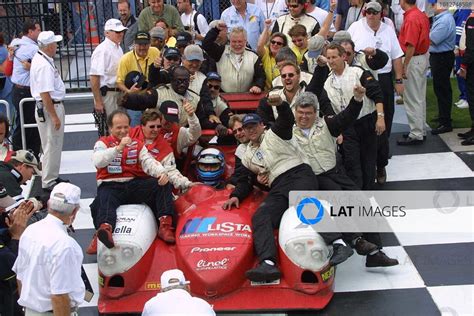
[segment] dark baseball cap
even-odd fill
[[[164,101],[161,105],[159,109],[162,114],[167,121],[178,123],[179,121],[179,109],[177,103],[173,101],[167,100],[169,101]]]
[[[207,79],[209,80],[213,80],[222,81],[221,76],[216,72],[209,72],[207,75]]]
[[[167,47],[169,48],[166,48],[163,54],[163,55],[165,58],[176,57],[181,57],[180,51],[176,48],[172,47]]]
[[[139,44],[149,44],[151,40],[151,38],[148,32],[142,31],[140,31],[136,34],[135,38],[134,43]]]
[[[190,33],[186,32],[179,32],[176,37],[176,46],[185,46],[189,45],[192,41],[192,37]]]
[[[146,84],[145,76],[141,73],[137,71],[130,71],[126,76],[124,82],[125,86],[129,89],[136,83],[138,88],[146,88],[147,82]]]
[[[260,116],[258,114],[254,113],[250,113],[245,115],[242,121],[242,126],[245,126],[249,124],[258,123],[262,122],[262,120]]]

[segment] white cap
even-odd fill
[[[65,204],[69,204],[76,205],[80,204],[81,189],[77,186],[70,183],[61,182],[54,187],[50,195],[50,199],[55,201],[59,201]]]
[[[37,39],[38,43],[39,43],[45,46],[51,44],[55,42],[61,42],[63,39],[64,38],[60,35],[55,35],[53,31],[42,31],[39,35]]]
[[[161,276],[161,289],[167,289],[165,288],[176,286],[189,284],[190,282],[185,280],[185,279],[184,275],[182,271],[178,269],[171,269],[173,270],[168,270],[164,272]]]
[[[112,18],[106,21],[104,28],[105,31],[110,31],[121,32],[129,28],[123,26],[122,22],[120,20]]]

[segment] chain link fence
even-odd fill
[[[22,36],[21,31],[25,21],[35,21],[41,25],[42,30],[50,30],[63,36],[64,40],[60,46],[55,61],[68,90],[89,89],[88,70],[90,66],[90,57],[94,49],[104,38],[103,26],[108,19],[118,17],[117,8],[117,0],[82,0],[78,1],[56,0],[8,0],[0,2],[0,32],[4,33],[5,43],[9,43],[15,38]],[[197,9],[210,21],[219,18],[222,11],[231,5],[229,0],[201,0]],[[138,16],[142,8],[148,4],[148,0],[129,0],[132,14]],[[169,0],[165,2],[174,5],[176,4],[174,0]]]

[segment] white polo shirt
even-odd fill
[[[403,56],[404,54],[401,48],[395,32],[393,28],[385,23],[381,23],[379,29],[376,33],[369,27],[365,18],[353,23],[348,30],[355,45],[355,51],[359,51],[368,47],[377,48],[387,53],[389,59],[386,65],[382,69],[378,70],[378,74],[389,73],[392,69],[392,60]]]
[[[57,101],[61,101],[64,99],[66,92],[64,82],[63,82],[59,72],[54,63],[54,59],[49,57],[43,52],[40,49],[35,55],[32,60],[30,71],[30,91],[33,98],[38,101],[41,101],[40,93],[48,92],[53,100]]]
[[[95,48],[91,57],[90,75],[95,75],[100,76],[100,86],[107,86],[110,88],[115,88],[116,86],[117,71],[120,59],[123,55],[122,48],[117,44],[105,37],[105,40]]]
[[[191,315],[196,316],[214,316],[216,315],[211,306],[203,299],[191,296],[185,289],[174,289],[166,292],[159,293],[145,304],[142,316],[168,315],[183,316],[187,316]]]
[[[81,268],[83,257],[81,249],[78,243],[68,235],[66,227],[61,220],[49,213],[44,219],[27,227],[20,239],[18,256],[12,269],[17,274],[17,278],[22,284],[21,294],[18,304],[37,312],[44,312],[52,310],[51,295],[69,294],[71,302],[71,307],[77,307],[83,302],[85,287],[81,275]]]
[[[315,6],[313,11],[311,12],[307,12],[307,13],[316,19],[322,28],[322,26],[326,18],[329,13],[325,10],[321,8]],[[331,23],[329,30],[330,32],[334,32],[335,33],[337,31],[333,23]]]

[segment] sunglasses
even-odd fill
[[[281,74],[281,76],[284,80],[285,79],[288,77],[288,78],[292,78],[296,75],[293,73],[290,73],[286,74]]]
[[[290,8],[296,9],[297,8],[301,5],[299,4],[293,4],[289,5],[291,4],[286,5]]]
[[[238,128],[233,130],[232,131],[232,132],[235,136],[238,132],[239,133],[243,132],[243,128],[241,127]]]
[[[269,42],[273,45],[283,46],[285,44],[282,42],[272,40]]]
[[[380,12],[370,9],[368,10],[366,10],[366,15],[377,15],[379,12],[380,14]]]
[[[186,79],[188,78],[184,79],[175,79],[176,84],[186,84],[190,82],[190,79]]]
[[[209,89],[220,90],[220,85],[216,85],[208,84]]]
[[[176,56],[171,56],[169,57],[164,57],[168,60],[171,61],[175,61],[175,62],[179,61],[180,57]]]
[[[148,128],[153,129],[157,128],[161,128],[163,126],[161,125],[152,125],[148,126]]]

